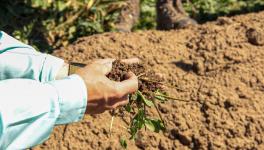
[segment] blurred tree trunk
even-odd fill
[[[195,20],[191,19],[185,11],[182,5],[182,1],[180,0],[157,0],[156,6],[157,12],[157,29],[162,30],[166,30],[180,28],[184,28],[188,26],[197,24]]]
[[[126,32],[130,32],[133,27],[137,22],[139,18],[140,14],[140,0],[127,0],[128,2],[127,6],[122,9],[121,12],[118,23],[116,25],[117,30],[119,31]]]

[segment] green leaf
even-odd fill
[[[59,1],[58,0],[57,5],[59,11],[63,11],[67,6],[65,2]]]
[[[139,109],[137,113],[133,119],[132,120],[130,128],[130,132],[131,136],[130,139],[135,139],[137,132],[144,126],[144,122],[145,114],[143,109]]]
[[[154,132],[160,132],[158,131],[165,130],[166,129],[164,124],[161,120],[157,119],[158,120],[153,119],[152,122],[155,126],[156,127],[156,131]]]
[[[145,98],[145,97],[140,91],[136,92],[138,93],[138,96],[140,100],[144,102],[144,104],[145,104],[150,107],[154,106],[153,102]]]
[[[153,102],[149,100],[145,99],[143,99],[145,104],[150,107],[154,106]]]
[[[132,127],[130,128],[130,132],[131,136],[130,139],[135,139],[136,135],[138,131],[138,128],[134,127]]]
[[[163,102],[167,101],[166,96],[167,95],[163,93],[158,90],[156,91],[155,92],[155,98],[160,101]]]
[[[165,100],[167,99],[160,95],[155,95],[155,98],[160,101],[163,102],[167,101]]]
[[[123,147],[121,148],[127,149],[127,143],[125,139],[123,138],[120,139],[120,145]]]
[[[164,122],[163,124],[162,121],[158,119],[152,119],[146,118],[144,122],[145,122],[145,125],[150,131],[157,132],[157,133],[161,131],[161,130],[165,130]]]
[[[154,132],[155,130],[156,132],[156,128],[152,121],[148,119],[147,118],[144,122],[147,129],[149,129],[149,130]]]
[[[130,104],[128,104],[125,106],[125,110],[128,112],[132,112],[132,109]]]

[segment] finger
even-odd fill
[[[93,63],[104,64],[112,63],[116,60],[112,58],[107,58],[105,59],[97,59],[93,61]]]
[[[93,62],[94,67],[95,66],[97,70],[101,72],[105,75],[109,74],[111,72],[112,68],[112,62],[116,59],[100,59]]]
[[[129,103],[129,99],[128,95],[123,96],[122,98],[118,99],[114,99],[109,102],[108,106],[112,108],[116,108],[120,106],[123,106]]]
[[[135,58],[126,59],[122,59],[121,62],[128,64],[132,64],[139,63],[142,61],[140,59],[135,57]]]
[[[127,75],[128,78],[126,78],[128,79],[121,82],[116,82],[116,86],[119,92],[122,96],[125,95],[126,95],[136,92],[138,89],[138,79],[136,75],[134,73],[130,72]]]
[[[112,107],[115,108],[127,105],[129,102],[128,95],[127,98],[114,104]]]

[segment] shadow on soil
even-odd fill
[[[174,61],[176,62],[171,62],[179,68],[186,72],[194,71],[193,70],[194,68],[192,64],[184,62],[185,61]]]

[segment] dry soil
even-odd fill
[[[132,33],[108,33],[81,38],[77,42],[67,47],[58,50],[53,54],[68,60],[87,63],[96,58],[119,58],[140,57],[151,68],[162,76],[167,83],[169,96],[190,100],[190,102],[170,101],[165,104],[159,105],[167,125],[167,131],[163,133],[153,133],[146,131],[141,132],[137,141],[128,141],[128,149],[159,149],[163,150],[180,149],[264,149],[264,27],[264,12],[260,12],[228,18],[224,17],[210,23],[185,29],[165,32],[159,31],[144,31]],[[114,122],[111,137],[108,132],[111,120],[110,112],[99,115],[85,116],[81,122],[55,128],[49,140],[42,145],[35,147],[34,150],[53,149],[69,150],[104,149],[121,149],[119,142],[120,137],[128,138],[126,120],[117,117]]]

